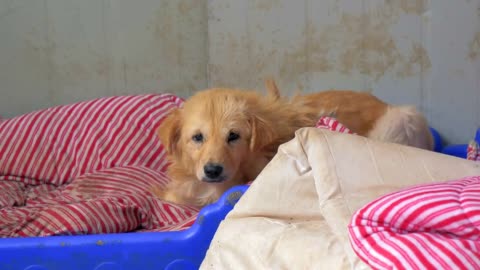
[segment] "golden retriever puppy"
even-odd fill
[[[222,193],[232,186],[254,180],[261,171],[275,154],[279,145],[292,139],[296,130],[302,127],[314,126],[318,116],[281,98],[277,89],[268,86],[269,94],[265,96],[253,91],[226,89],[212,89],[199,92],[184,103],[183,107],[172,112],[164,121],[159,129],[159,136],[167,151],[169,160],[171,164],[168,169],[168,174],[171,180],[166,189],[158,194],[163,199],[177,203],[198,206],[202,206],[217,200]]]
[[[230,187],[254,180],[275,154],[279,145],[293,139],[296,129],[314,126],[321,116],[333,116],[358,135],[384,141],[398,143],[428,149],[433,149],[433,139],[425,119],[414,107],[389,105],[369,93],[349,91],[327,91],[313,94],[299,95],[290,100],[282,98],[274,80],[266,80],[268,94],[263,96],[254,91],[217,88],[198,92],[184,103],[183,107],[172,112],[164,121],[159,129],[159,137],[166,148],[170,164],[168,171],[171,181],[164,190],[156,192],[159,197],[172,202],[200,207],[215,201]]]

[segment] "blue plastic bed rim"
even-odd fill
[[[186,230],[173,232],[124,233],[120,234],[103,234],[79,236],[64,236],[0,239],[0,270],[7,270],[92,270],[132,270],[165,269],[169,270],[176,269],[198,269],[204,257],[212,239],[220,223],[247,190],[248,186],[236,186],[227,191],[216,203],[205,207],[199,212],[198,217],[193,226]]]
[[[454,145],[449,145],[443,148],[442,153],[445,154],[454,156],[462,158],[466,158],[467,156],[467,152],[468,144],[456,144]],[[476,142],[480,144],[480,128],[476,130],[476,133],[474,139]]]
[[[455,145],[450,145],[443,148],[442,153],[445,154],[461,158],[466,158],[467,156],[467,149],[468,145],[466,144],[457,144]]]
[[[434,149],[432,149],[436,152],[441,152],[443,148],[443,143],[440,135],[438,131],[435,129],[431,127],[430,126],[430,131],[432,135],[434,144]]]

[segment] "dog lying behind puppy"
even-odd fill
[[[433,150],[433,138],[426,120],[423,115],[413,106],[402,106],[390,105],[382,101],[376,97],[368,93],[343,90],[332,90],[322,92],[304,95],[300,95],[294,98],[292,102],[298,106],[303,105],[313,110],[318,110],[320,115],[332,115],[353,132],[371,139],[407,145],[430,150]]]
[[[230,187],[254,180],[275,154],[279,145],[292,139],[296,130],[303,127],[310,127],[315,125],[320,116],[332,115],[357,134],[385,141],[405,144],[428,149],[432,148],[432,138],[424,117],[412,107],[399,107],[388,105],[372,95],[365,93],[349,91],[330,91],[306,95],[299,95],[291,100],[281,97],[278,89],[273,80],[266,80],[268,94],[264,96],[254,91],[216,88],[199,92],[186,101],[182,108],[174,111],[165,119],[159,129],[159,137],[166,148],[170,164],[168,171],[171,181],[165,190],[156,193],[159,197],[172,202],[200,207],[215,201]]]

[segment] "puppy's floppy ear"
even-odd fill
[[[181,119],[180,110],[175,108],[163,121],[160,126],[158,130],[158,135],[162,143],[165,147],[168,153],[171,154],[177,150],[178,142],[180,138]]]
[[[251,151],[262,150],[270,144],[275,141],[275,136],[274,129],[271,123],[262,118],[255,115],[251,117],[250,123],[251,129],[250,147]]]

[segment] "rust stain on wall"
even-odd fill
[[[389,0],[385,2],[389,5],[394,9],[399,9],[408,14],[413,14],[420,15],[424,13],[426,9],[428,3],[427,0]]]
[[[178,9],[181,15],[189,15],[191,14],[187,14],[198,7],[204,2],[200,1],[194,0],[195,1],[187,0],[181,0],[183,1],[178,1]]]
[[[295,81],[299,74],[304,74],[308,72],[307,65],[307,57],[303,49],[300,49],[293,52],[288,52],[283,55],[282,59],[282,63],[279,68],[279,77],[287,81]]]
[[[311,22],[307,22],[305,34],[307,38],[307,46],[285,53],[280,70],[280,76],[289,78],[293,78],[306,72],[328,72],[332,71],[339,72],[344,75],[351,75],[354,71],[371,77],[377,81],[389,71],[399,77],[408,77],[429,70],[431,65],[428,53],[419,42],[411,41],[411,48],[406,51],[399,48],[391,31],[392,26],[396,23],[402,14],[420,15],[424,13],[427,5],[426,0],[391,0],[373,8],[368,12],[356,14],[346,13],[341,14],[338,22],[330,25],[322,26],[319,30]]]
[[[389,34],[388,27],[382,19],[377,21],[367,14],[355,15],[345,14],[338,25],[332,27],[341,29],[331,29],[328,33],[323,33],[320,37],[321,43],[331,39],[330,35],[331,31],[336,31],[340,30],[347,39],[343,41],[347,44],[339,54],[338,69],[342,74],[349,74],[354,70],[358,70],[361,74],[372,75],[375,79],[379,79],[385,72],[393,67],[400,55],[393,39]]]
[[[478,56],[480,53],[480,32],[477,32],[474,36],[472,40],[469,45],[469,48],[468,59],[472,61],[476,60]]]
[[[280,0],[257,0],[256,3],[255,8],[258,10],[268,11],[275,7],[280,5]]]
[[[398,70],[396,75],[401,78],[413,76],[416,74],[421,73],[431,68],[431,63],[426,50],[422,46],[422,45],[416,42],[413,42],[410,52],[404,57],[402,56],[399,60],[401,69]]]

